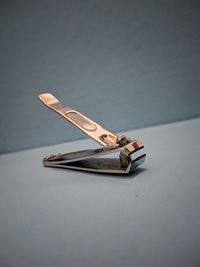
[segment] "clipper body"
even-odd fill
[[[123,135],[119,136],[112,133],[74,109],[62,103],[50,93],[45,93],[38,96],[41,101],[49,108],[56,112],[86,134],[91,138],[103,146],[103,148],[78,151],[55,155],[46,156],[43,160],[43,165],[47,167],[56,167],[95,172],[125,174],[131,172],[142,163],[144,162],[146,156],[143,152],[143,144],[138,140],[132,140]],[[101,156],[112,153],[119,153],[119,158],[103,158]]]

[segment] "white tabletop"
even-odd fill
[[[147,155],[145,163],[134,173],[130,176],[122,176],[95,174],[64,169],[43,168],[41,160],[43,156],[47,154],[92,148],[97,146],[92,140],[84,140],[9,154],[0,155],[0,266],[41,267],[48,266],[66,267],[99,266],[107,267],[138,266],[200,266],[200,144],[200,119],[187,121],[127,132],[127,136],[140,139],[144,142]]]

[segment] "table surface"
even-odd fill
[[[199,170],[200,160],[200,118],[176,123],[127,132],[127,136],[140,139],[144,142],[147,155],[146,161],[136,172],[129,176],[104,175],[63,169],[44,168],[41,161],[43,156],[47,154],[98,147],[92,140],[83,140],[47,147],[3,155],[0,156],[0,266],[58,266],[110,266],[149,266],[200,266],[200,174]]]

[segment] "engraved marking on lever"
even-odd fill
[[[67,117],[68,117],[86,130],[91,131],[95,131],[97,129],[96,125],[92,123],[87,119],[85,117],[78,113],[73,111],[74,112],[68,112],[66,113]]]

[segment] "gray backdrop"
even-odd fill
[[[0,1],[0,153],[4,153],[34,147],[82,138],[84,137],[81,133],[41,105],[37,99],[37,94],[46,91],[52,92],[65,102],[81,111],[90,117],[100,122],[112,131],[119,131],[143,127],[196,117],[200,115],[199,101],[200,97],[199,87],[200,83],[199,73],[200,65],[200,1],[194,1],[99,1],[63,1],[59,0],[21,1]]]

